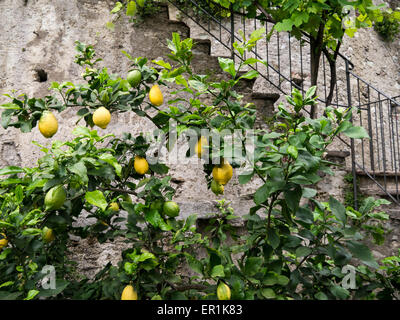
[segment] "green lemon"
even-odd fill
[[[224,186],[216,181],[214,180],[212,180],[211,184],[211,188],[212,192],[216,195],[219,195],[224,193]]]
[[[56,210],[60,209],[63,205],[66,199],[67,194],[63,186],[61,184],[50,189],[47,193],[45,197],[45,201],[44,202],[46,211],[55,210]]]
[[[42,231],[42,235],[43,239],[46,243],[49,243],[55,240],[55,236],[53,230],[47,227],[44,227]]]
[[[173,201],[166,201],[163,206],[163,210],[164,214],[170,217],[176,217],[179,215],[180,209],[177,203]]]
[[[133,70],[128,73],[127,78],[128,81],[132,87],[136,87],[140,82],[142,77],[141,72],[138,70]]]

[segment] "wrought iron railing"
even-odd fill
[[[322,54],[319,71],[318,88],[318,97],[319,103],[327,103],[331,85],[334,87],[332,98],[329,104],[338,107],[354,106],[358,112],[353,113],[352,120],[354,124],[364,127],[372,139],[357,140],[340,137],[341,142],[345,144],[351,152],[351,162],[354,186],[355,207],[357,208],[358,189],[357,182],[357,175],[362,174],[370,178],[381,191],[394,202],[400,205],[399,185],[400,179],[400,135],[400,124],[398,119],[400,115],[400,103],[393,99],[362,79],[352,71],[354,66],[349,59],[339,53],[336,62],[336,78],[331,82],[331,74],[326,57]],[[299,41],[288,33],[278,33],[274,32],[270,38],[258,42],[245,58],[253,57],[267,62],[267,66],[261,63],[257,63],[250,67],[258,71],[261,77],[270,88],[278,93],[286,95],[295,87],[304,92],[311,84],[310,44],[306,35]],[[203,30],[219,45],[220,51],[236,60],[241,58],[233,49],[233,42],[243,40],[237,31],[241,30],[247,37],[255,30],[263,26],[267,34],[273,29],[273,24],[255,19],[249,19],[241,12],[230,12],[230,18],[221,18],[208,11],[204,6],[204,2],[191,0],[185,1],[167,0],[185,16]]]

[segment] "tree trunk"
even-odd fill
[[[316,86],[318,82],[318,77],[320,61],[322,50],[323,41],[324,25],[322,22],[319,27],[317,37],[315,38],[311,36],[310,39],[310,44],[311,58],[310,56],[311,62],[311,86]],[[313,120],[316,116],[316,105],[312,105],[311,108],[310,116]],[[317,91],[316,90],[315,97],[317,93]]]

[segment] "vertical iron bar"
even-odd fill
[[[357,87],[358,97],[359,107],[358,107],[360,111],[360,125],[363,126],[362,123],[362,109],[361,104],[360,87],[359,80],[357,77]],[[364,141],[363,139],[361,140],[362,146],[362,160],[363,168],[365,171],[365,164],[364,147]]]
[[[235,60],[234,49],[234,36],[235,38],[234,31],[234,16],[233,5],[230,6],[231,22],[231,57],[233,61]]]
[[[380,94],[378,91],[378,101],[379,105],[380,121],[381,132],[382,142],[382,153],[383,167],[384,181],[385,187],[385,191],[387,191],[386,166],[386,155],[385,140],[383,124],[384,124],[382,108],[382,104],[380,100]]]
[[[355,139],[351,138],[351,151],[352,167],[353,183],[354,203],[354,209],[358,211],[358,202],[357,197],[358,199],[357,188],[357,177],[356,172],[355,153],[354,140]],[[350,108],[352,104],[351,99],[351,98],[350,75],[348,62],[346,59],[345,63],[346,69],[346,73],[347,93],[348,107]],[[353,116],[351,115],[350,121],[353,122]],[[351,113],[351,108],[350,111]]]
[[[302,49],[302,45],[301,38],[299,42],[300,48],[300,58],[301,74],[301,80],[302,78],[301,85],[301,89],[303,93],[304,91],[304,82],[303,78],[304,80],[303,71],[303,61],[302,57],[303,59]]]
[[[291,93],[293,89],[292,72],[292,67],[291,50],[291,37],[289,32],[288,37],[288,43],[289,49],[288,47],[289,63],[289,75],[290,83]]]
[[[280,61],[280,43],[279,38],[280,40],[279,33],[278,31],[277,33],[277,41],[278,57],[278,87],[281,88],[281,81],[280,81],[281,79],[280,74],[281,76]]]
[[[326,104],[327,102],[327,93],[326,76],[326,71],[325,62],[325,58],[326,57],[322,56],[323,73],[324,88],[325,100]],[[327,104],[326,105],[327,107]]]
[[[368,133],[370,137],[369,143],[370,161],[371,169],[375,172],[374,154],[373,135],[372,124],[371,113],[370,94],[368,89],[368,102],[367,107],[368,123],[368,127],[369,131]]]

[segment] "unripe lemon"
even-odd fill
[[[115,202],[111,202],[109,207],[114,211],[119,211],[119,207],[118,203]]]
[[[56,118],[52,112],[48,111],[44,111],[39,121],[39,130],[44,137],[49,138],[50,138],[57,132],[58,128],[58,122]]]
[[[222,185],[224,185],[229,182],[229,181],[232,177],[233,173],[233,169],[231,165],[224,159],[222,164],[215,166],[212,171],[212,174],[215,181]]]
[[[163,206],[163,213],[166,215],[170,217],[176,217],[179,215],[180,209],[177,203],[173,201],[166,201]]]
[[[138,300],[137,292],[134,289],[132,285],[127,285],[123,290],[121,297],[121,300]]]
[[[97,126],[103,129],[105,129],[109,123],[111,119],[111,115],[109,111],[104,107],[99,107],[93,114],[92,119],[93,117],[93,123]]]
[[[42,232],[42,236],[43,240],[47,243],[49,243],[55,240],[55,236],[53,230],[47,227],[44,227]]]
[[[206,138],[207,137],[201,136],[197,143],[196,143],[195,147],[195,151],[198,157],[201,158],[203,154],[204,150],[204,147],[208,145],[208,142]]]
[[[44,204],[45,202],[45,207],[46,211],[52,210],[56,210],[60,209],[63,205],[66,199],[66,192],[63,186],[59,185],[52,188],[46,193]]]
[[[132,87],[136,87],[140,82],[142,77],[141,72],[138,70],[133,70],[129,72],[127,76],[127,80]]]
[[[3,233],[1,233],[1,236],[4,237],[0,239],[0,250],[8,245],[8,241],[5,234]]]
[[[229,286],[222,282],[221,281],[217,288],[217,296],[219,300],[230,300],[231,296],[231,291],[229,287]]]
[[[224,193],[224,186],[216,181],[214,180],[212,180],[211,184],[211,188],[212,192],[216,195],[219,195]]]
[[[139,156],[135,156],[134,164],[134,168],[137,173],[141,175],[143,175],[147,173],[149,169],[149,166],[147,160],[144,158]]]
[[[159,106],[163,104],[163,96],[161,91],[158,85],[153,85],[149,93],[149,99],[152,104],[156,106]]]

